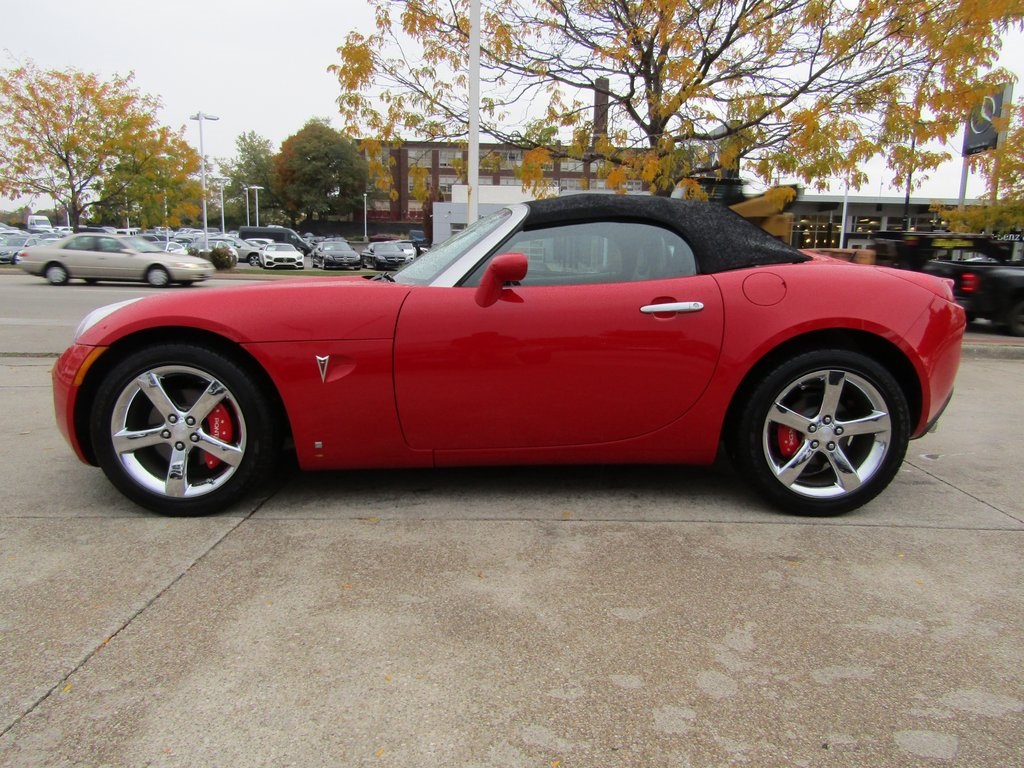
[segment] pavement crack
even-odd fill
[[[970,492],[933,473],[923,466],[909,459],[905,459],[904,463],[920,471],[937,482],[966,496],[974,500],[993,511],[1019,523],[1024,524],[1024,518],[1017,516]]]
[[[204,561],[269,501],[275,496],[278,488],[257,500],[249,511],[241,516],[234,525],[230,526],[171,580],[156,592],[140,607],[124,620],[116,630],[103,640],[91,651],[86,654],[65,674],[0,731],[0,741],[9,733],[58,691],[63,689],[71,678],[80,671],[95,657],[128,628],[145,612],[167,594],[198,565]]]

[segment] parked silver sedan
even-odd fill
[[[144,281],[155,287],[162,287],[174,283],[191,283],[209,278],[214,272],[214,266],[208,260],[183,254],[165,252],[161,245],[140,238],[98,233],[80,233],[64,239],[26,249],[19,254],[19,266],[30,274],[43,277],[53,285],[62,285],[75,278],[83,279],[88,283],[100,281]]]

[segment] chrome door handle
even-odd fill
[[[692,301],[690,302],[678,302],[646,305],[640,308],[641,313],[651,314],[674,313],[692,313],[701,311],[704,307],[703,302]]]

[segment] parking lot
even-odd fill
[[[0,311],[0,426],[7,439],[0,450],[0,643],[0,766],[695,766],[1010,766],[1024,753],[1024,497],[1024,408],[1020,396],[1024,361],[998,337],[972,338],[953,402],[936,431],[913,444],[897,480],[878,500],[842,518],[805,519],[776,514],[748,493],[728,468],[612,467],[300,474],[283,469],[268,492],[214,518],[159,518],[130,505],[96,469],[79,464],[54,428],[49,383],[50,355],[72,331],[71,317],[107,289],[55,289],[40,282],[22,305]],[[64,311],[46,304],[57,294]]]

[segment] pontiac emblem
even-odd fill
[[[320,356],[316,356],[316,360],[319,370],[322,382],[325,383],[330,357],[331,356]]]

